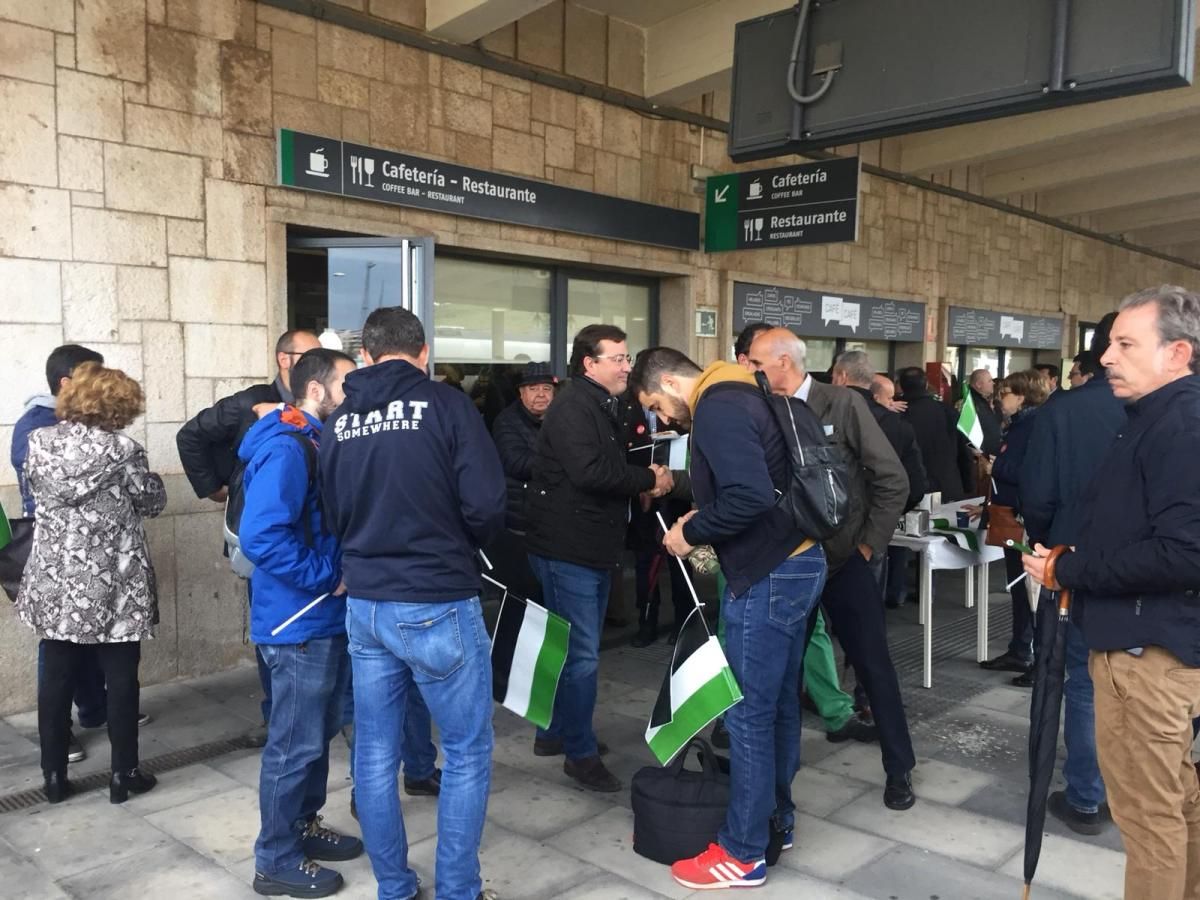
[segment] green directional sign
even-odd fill
[[[778,168],[720,175],[707,178],[706,196],[705,251],[715,252],[784,246],[854,241],[857,237],[859,158],[833,159]]]

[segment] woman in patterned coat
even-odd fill
[[[117,803],[154,787],[155,778],[139,771],[137,737],[140,641],[149,638],[158,619],[155,576],[147,548],[142,518],[158,516],[167,502],[161,477],[149,471],[145,449],[122,432],[143,410],[143,393],[138,383],[120,371],[89,362],[77,368],[57,399],[58,424],[32,432],[24,471],[38,507],[33,544],[16,603],[18,615],[43,640],[45,671],[39,688],[38,713],[42,764],[48,801],[60,802],[71,792],[67,774],[68,726],[75,671],[84,646],[93,644],[108,685],[108,732],[112,749],[111,801]]]

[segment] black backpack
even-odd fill
[[[822,422],[803,400],[772,393],[765,375],[760,371],[754,376],[781,431],[788,451],[789,475],[787,490],[782,492],[776,506],[786,511],[795,525],[806,537],[819,541],[828,540],[844,526],[848,514],[850,470],[841,448],[829,442]]]
[[[231,475],[227,496],[223,528],[227,554],[231,568],[235,574],[244,579],[249,579],[256,567],[243,553],[240,546],[240,523],[245,507],[244,476],[245,466],[238,466]],[[298,440],[304,451],[307,473],[306,492],[315,483],[317,475],[317,449],[312,440],[301,431],[283,432],[291,438]],[[303,515],[302,519],[306,546],[311,548],[314,542],[309,515]]]

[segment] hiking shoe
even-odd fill
[[[707,850],[692,858],[678,861],[671,866],[671,873],[674,880],[683,886],[695,890],[704,890],[743,887],[756,887],[766,882],[767,868],[765,859],[748,862],[742,862],[733,858],[719,844],[711,843]]]
[[[563,768],[564,772],[585,788],[599,792],[612,793],[620,791],[622,787],[622,782],[605,767],[599,756],[594,756],[578,760],[566,759]]]
[[[564,746],[561,739],[553,738],[535,738],[533,751],[535,756],[544,757],[558,756],[564,754]],[[609,747],[603,740],[597,739],[597,746],[599,755],[608,755]]]
[[[256,872],[253,884],[254,891],[260,895],[273,896],[286,896],[300,898],[318,898],[330,896],[338,891],[343,886],[344,880],[340,874],[330,869],[324,868],[310,860],[304,859],[293,869],[269,875]]]
[[[428,796],[435,797],[439,796],[442,774],[440,769],[435,769],[433,774],[429,778],[417,780],[404,779],[404,787],[405,793],[411,796]]]
[[[1065,791],[1056,791],[1049,794],[1047,808],[1050,813],[1077,833],[1090,836],[1100,835],[1105,829],[1106,823],[1100,812],[1089,813],[1081,812],[1070,805],[1065,796]]]
[[[843,726],[835,731],[826,732],[826,738],[828,742],[838,743],[853,740],[864,743],[876,742],[879,738],[878,726],[865,721],[857,715],[850,717]]]
[[[352,860],[363,853],[363,843],[359,838],[340,834],[322,825],[322,816],[313,816],[302,834],[302,849],[309,860],[336,861]]]
[[[72,731],[68,732],[68,753],[67,757],[68,763],[76,763],[86,759],[87,754],[81,743]]]

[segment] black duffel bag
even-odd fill
[[[11,541],[0,549],[0,585],[13,603],[16,600],[24,569],[32,548],[34,525],[34,518],[10,519],[8,523],[11,534]]]
[[[631,797],[634,819],[634,852],[665,865],[698,855],[717,839],[717,834],[725,819],[730,796],[729,775],[721,772],[710,744],[703,737],[694,737],[667,767],[646,766],[632,776]],[[693,747],[700,751],[701,771],[685,769],[684,763]]]

